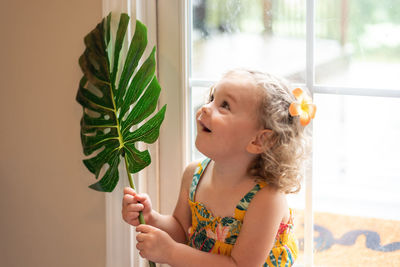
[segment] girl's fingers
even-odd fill
[[[129,187],[125,187],[124,190],[123,203],[123,207],[124,205],[126,206],[130,204],[135,204],[139,202],[143,202],[142,203],[150,201],[149,200],[149,198],[147,194],[137,194],[133,189]]]
[[[140,201],[137,196],[139,195],[133,196],[129,194],[125,194],[123,197],[123,205],[127,206],[131,204],[136,204]]]
[[[127,216],[130,220],[136,220],[139,216],[139,212],[129,212]]]
[[[124,194],[136,195],[136,194],[135,190],[129,187],[125,187],[123,191]]]
[[[144,202],[148,199],[148,195],[146,194],[136,194],[135,197],[136,200],[140,202]]]
[[[144,240],[143,234],[139,234],[136,236],[136,240],[139,242],[145,241]]]
[[[130,205],[128,204],[134,203],[134,198],[133,196],[129,194],[125,194],[123,197],[123,204],[126,205]]]
[[[140,223],[137,217],[127,222],[129,223],[129,224],[135,227],[139,225]]]
[[[153,230],[154,229],[156,228],[149,225],[141,224],[136,227],[136,232],[147,233]]]
[[[143,210],[144,209],[144,205],[139,203],[140,204],[131,204],[127,205],[127,211],[130,212],[138,212]]]

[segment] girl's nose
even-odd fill
[[[206,105],[203,105],[201,109],[203,113],[209,113],[210,108],[208,104],[204,104]]]
[[[209,104],[207,104],[203,105],[197,112],[197,116],[198,114],[197,118],[199,119],[204,116],[206,115],[210,115],[211,111]]]
[[[211,111],[210,106],[209,104],[205,104],[200,108],[200,112],[201,114],[205,114],[209,115]]]

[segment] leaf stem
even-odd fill
[[[129,165],[126,157],[123,155],[125,161],[125,165],[129,182],[131,188],[135,190],[136,192],[136,188],[134,183],[134,179],[132,177],[131,173],[129,171]],[[143,212],[139,212],[139,220],[140,224],[146,224],[145,221],[144,217],[142,213]],[[149,266],[152,267],[156,267],[155,263],[151,261],[149,261]]]

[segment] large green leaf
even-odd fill
[[[140,21],[136,21],[136,27],[134,35],[127,50],[125,47],[129,18],[128,14],[121,14],[118,27],[114,39],[111,28],[111,13],[99,23],[84,39],[86,48],[79,61],[83,76],[80,82],[76,100],[83,106],[83,115],[81,121],[81,138],[84,154],[90,157],[83,161],[88,170],[94,174],[97,180],[103,168],[105,170],[98,182],[89,187],[99,191],[111,192],[117,184],[119,179],[118,166],[121,160],[121,156],[125,157],[128,171],[134,174],[150,164],[151,161],[149,151],[138,151],[137,142],[153,143],[158,139],[160,127],[165,115],[166,106],[162,107],[153,117],[149,118],[156,109],[161,89],[155,74],[155,47],[140,67],[139,63],[147,46],[147,29]],[[125,58],[122,54],[123,50],[127,51]]]

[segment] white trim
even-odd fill
[[[160,210],[162,213],[171,214],[175,206],[179,192],[182,172],[187,163],[188,159],[187,146],[188,148],[187,119],[188,112],[187,93],[187,65],[186,58],[187,54],[186,33],[186,15],[187,1],[173,0],[168,1],[157,1],[157,8],[158,44],[158,61],[159,79],[162,89],[160,100],[161,104],[167,104],[167,110],[164,122],[160,131]]]
[[[148,149],[150,153],[152,161],[152,164],[140,172],[138,174],[138,192],[146,192],[150,197],[152,201],[153,207],[155,210],[159,210],[159,144],[158,141],[152,145],[148,145],[144,143],[139,143],[139,149],[142,150]],[[157,30],[156,7],[156,0],[136,0],[136,19],[141,21],[147,28],[147,34],[148,44],[140,63],[142,63],[152,51],[153,47],[157,45]],[[148,266],[148,261],[140,257],[133,243],[132,245],[134,253],[133,253],[135,261],[135,265],[142,267]],[[136,240],[136,231],[134,236]],[[156,74],[157,76],[157,69]]]
[[[159,145],[157,141],[154,145],[147,145],[144,143],[140,143],[139,147],[141,151],[142,150],[149,149],[151,156],[152,164],[138,174],[139,178],[139,183],[138,188],[139,192],[145,192],[149,194],[152,200],[153,208],[157,210],[159,209],[159,199],[158,201],[159,189],[158,183],[159,177]],[[136,0],[136,19],[141,21],[145,25],[147,29],[147,34],[148,44],[140,63],[143,63],[144,61],[152,51],[153,47],[157,45],[157,31],[156,8],[156,0]],[[157,69],[156,74],[157,76]]]
[[[315,4],[314,0],[307,0],[306,5],[306,62],[306,85],[309,90],[313,89],[315,78],[315,64],[314,60],[315,34],[315,8],[314,4]]]
[[[181,80],[182,88],[181,86],[182,98],[183,114],[181,114],[181,118],[183,123],[183,127],[182,131],[184,138],[184,144],[181,151],[182,155],[183,163],[182,161],[184,167],[189,163],[190,159],[189,155],[190,145],[191,140],[190,125],[189,121],[191,116],[190,107],[191,103],[191,99],[189,87],[189,79],[191,71],[191,55],[191,36],[188,27],[190,27],[191,16],[191,12],[189,8],[189,4],[190,0],[180,2],[180,32],[181,54],[182,52],[181,61]]]
[[[133,251],[133,241],[134,233],[132,227],[127,224],[122,220],[121,213],[121,204],[124,187],[129,185],[125,167],[121,164],[119,167],[119,171],[120,175],[119,182],[113,192],[105,194],[106,210],[106,267],[114,267],[119,266],[124,267],[126,266],[133,267],[137,257],[130,251]],[[135,16],[131,16],[131,8],[135,9],[135,6],[132,7],[129,0],[102,0],[103,10],[102,17],[107,16],[110,12],[114,12],[117,14],[124,12],[130,15],[131,21],[135,21]],[[128,36],[131,32],[131,23],[128,28]],[[117,19],[113,18],[111,23],[116,23]],[[137,180],[137,175],[133,175],[133,179]]]
[[[347,87],[325,86],[317,85],[313,87],[314,89],[314,93],[325,94],[349,95],[358,96],[365,96],[384,97],[399,98],[400,96],[400,90],[388,89],[369,88]]]
[[[306,267],[310,267],[313,266],[313,248],[314,244],[313,237],[314,236],[313,231],[314,226],[313,213],[313,180],[312,163],[306,168],[305,179],[305,200],[304,223],[304,263]],[[315,40],[315,0],[307,0],[306,5],[306,86],[310,91],[312,95],[314,92],[315,70],[314,54]]]
[[[188,78],[189,80],[192,76],[192,63],[193,53],[192,49],[193,45],[192,33],[191,29],[193,29],[193,13],[192,4],[192,0],[188,0],[187,4],[185,8],[184,12],[186,12],[186,26],[185,30],[187,47],[187,59],[186,59],[188,64],[187,69],[188,67]]]
[[[313,94],[325,94],[340,95],[363,96],[381,97],[398,98],[400,97],[400,90],[391,89],[385,88],[377,88],[357,87],[333,86],[317,85],[313,85],[309,88]],[[189,79],[189,88],[196,87],[209,87],[217,82],[216,80],[194,79]],[[296,87],[307,86],[304,84],[298,83],[294,83],[293,86]]]
[[[125,167],[121,164],[119,167],[120,177],[120,181],[112,193],[105,193],[106,203],[106,267],[110,267],[119,266],[123,267],[128,266],[133,267],[136,259],[131,251],[133,251],[133,232],[132,227],[127,224],[122,220],[121,213],[121,204],[123,191],[123,187],[129,186],[128,179],[126,174]]]
[[[193,79],[189,79],[189,84],[190,88],[195,87],[209,87],[217,82],[216,80],[207,80]]]
[[[146,261],[141,258],[135,248],[135,233],[134,229],[123,221],[121,215],[121,205],[123,192],[123,188],[129,185],[125,167],[122,163],[119,167],[120,179],[116,187],[112,193],[106,193],[106,267],[121,267],[146,266]],[[148,46],[143,57],[148,57],[153,46],[157,44],[156,4],[156,0],[141,1],[119,0],[103,0],[103,17],[107,16],[110,12],[115,12],[115,14],[126,13],[131,17],[127,32],[128,40],[130,41],[134,32],[136,18],[139,18],[146,26],[148,30]],[[147,192],[154,201],[156,210],[158,207],[159,181],[159,163],[158,143],[148,146],[144,144],[140,144],[139,148],[142,150],[148,148],[150,152],[153,163],[138,174],[133,175],[138,192]],[[112,23],[118,23],[119,18],[113,18]]]
[[[187,85],[187,98],[188,108],[187,106],[188,115],[186,120],[187,124],[188,136],[189,136],[187,146],[188,155],[190,155],[190,161],[194,160],[193,159],[193,155],[190,151],[192,147],[192,143],[194,142],[193,137],[193,132],[192,121],[194,121],[193,115],[191,109],[193,105],[192,88],[191,80],[192,74],[192,63],[193,53],[192,49],[193,45],[192,33],[193,25],[193,17],[192,0],[188,0],[185,8],[183,12],[185,12],[186,16],[185,25],[186,25],[184,33],[186,34],[186,38],[187,39],[183,40],[186,44],[187,49],[186,50],[187,52],[185,56],[187,65],[186,69],[187,69],[186,81]]]

